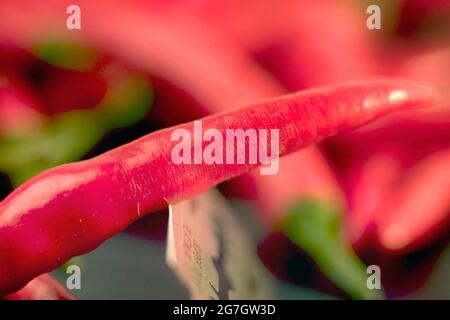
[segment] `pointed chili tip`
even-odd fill
[[[358,127],[376,119],[393,111],[412,110],[429,107],[432,105],[436,95],[436,91],[431,87],[422,85],[408,80],[397,78],[376,78],[362,81],[351,82],[335,86],[341,89],[341,94],[346,95],[351,98],[356,107],[354,109],[350,108],[341,108],[342,112],[348,112],[348,110],[354,110],[355,114],[360,114],[357,116],[347,116],[346,128],[353,128]],[[342,100],[348,99],[345,96]],[[357,94],[360,95],[358,99]]]
[[[390,93],[388,98],[390,103],[394,104],[398,103],[403,105],[405,102],[409,102],[404,107],[413,108],[423,108],[431,106],[436,98],[437,92],[433,87],[428,86],[421,84],[405,79],[393,79],[397,84],[398,89],[394,90]]]
[[[357,86],[365,88],[370,91],[377,92],[375,96],[368,95],[369,98],[363,103],[363,109],[367,110],[373,107],[377,108],[381,105],[384,105],[379,102],[384,100],[387,104],[384,106],[390,106],[389,109],[412,109],[430,107],[436,98],[437,92],[433,87],[417,83],[408,79],[398,78],[382,78],[369,79],[364,81],[352,82],[346,84],[351,88]],[[372,91],[377,88],[379,90]]]

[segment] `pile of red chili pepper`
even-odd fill
[[[68,1],[5,0],[0,3],[0,197],[0,296],[9,299],[73,299],[72,295],[48,274],[74,257],[90,252],[121,231],[138,232],[132,223],[144,221],[150,234],[166,227],[151,214],[166,209],[169,204],[197,195],[217,185],[226,197],[248,202],[265,234],[257,249],[261,260],[277,279],[340,297],[360,299],[404,297],[426,285],[436,263],[448,247],[450,214],[450,39],[448,33],[450,6],[438,1],[378,1],[383,14],[381,31],[366,28],[366,7],[360,1],[292,0],[177,2],[156,0],[76,1],[82,11],[81,30],[66,29]],[[229,128],[279,129],[280,151],[279,173],[262,177],[252,164],[175,165],[170,158],[175,143],[169,138],[174,129],[183,128],[192,131],[192,121],[202,119],[204,129],[214,128],[223,133]],[[381,266],[383,291],[375,294],[366,288],[366,269],[370,265]]]

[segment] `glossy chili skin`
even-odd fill
[[[192,17],[204,14],[204,10],[196,10],[195,14],[181,4],[176,8],[163,2],[149,4],[150,10],[135,10],[143,7],[134,7],[127,2],[125,15],[121,5],[108,3],[108,11],[98,11],[98,5],[83,4],[83,21],[87,22],[81,33],[93,45],[122,58],[150,73],[156,97],[149,119],[158,126],[169,126],[213,113],[230,111],[250,103],[283,94],[286,90],[249,57],[250,41],[265,43],[279,38],[287,40],[284,35],[289,34],[289,48],[298,48],[297,42],[303,43],[300,47],[311,49],[294,53],[295,61],[301,61],[296,66],[286,65],[289,70],[303,70],[295,73],[294,77],[301,77],[306,73],[310,76],[338,79],[340,72],[327,62],[323,67],[328,72],[318,72],[316,65],[322,65],[324,51],[328,53],[328,48],[312,37],[298,36],[298,31],[308,28],[323,30],[315,18],[305,21],[298,10],[292,10],[292,4],[298,9],[299,3],[283,4],[283,9],[263,25],[249,17],[250,25],[243,21],[236,22],[245,24],[238,27],[240,36],[243,30],[250,32],[241,39],[222,23],[235,21],[223,18],[234,11],[257,16],[259,20],[266,16],[264,12],[254,13],[254,8],[240,2],[229,3],[223,8],[212,3],[198,5],[212,6],[207,17],[197,19]],[[326,162],[314,146],[279,163],[284,169],[275,177],[242,176],[227,183],[228,195],[254,199],[256,188],[263,198],[266,193],[280,195],[258,203],[263,209],[264,221],[269,223],[281,215],[282,208],[293,198],[311,194],[328,199],[332,189],[336,190],[332,196],[333,200],[340,197],[333,177],[326,169]],[[351,73],[354,68],[342,60],[356,62],[349,50],[339,50],[345,54],[339,58],[338,69]],[[301,4],[316,13],[325,11],[329,14],[336,6],[323,3],[316,5],[306,2]],[[133,35],[140,33],[135,24],[153,30],[151,34],[131,37],[126,27],[133,28]],[[20,30],[28,30],[42,23],[31,18],[19,21],[28,27]],[[294,172],[293,184],[286,184],[279,176],[289,175]],[[111,30],[108,23],[112,17],[116,24],[124,27]],[[291,12],[288,25],[283,24],[286,20],[285,12]],[[182,50],[183,55],[173,55],[174,50]],[[285,63],[294,60],[276,56]],[[353,43],[355,38],[346,36],[339,39],[351,39],[349,43]],[[301,166],[308,170],[294,170]],[[305,60],[314,62],[305,65]],[[203,80],[206,73],[209,81]],[[318,84],[317,80],[308,85]],[[358,65],[357,70],[365,69]],[[114,31],[114,38],[109,36]]]
[[[143,215],[150,213],[171,203],[196,195],[221,182],[241,174],[256,166],[252,164],[175,165],[171,160],[171,151],[178,142],[172,141],[170,137],[175,128],[193,129],[192,122],[178,126],[161,130],[87,161],[64,165],[47,171],[32,179],[17,189],[0,204],[0,293],[14,291],[39,274],[50,271],[72,257],[90,251]],[[203,118],[203,129],[214,128],[224,133],[228,128],[255,129],[279,129],[280,145],[280,155],[288,154],[340,131],[361,125],[392,110],[429,105],[433,94],[427,89],[400,81],[390,80],[377,80],[372,82],[335,86],[301,92],[271,100],[233,112],[225,113]]]

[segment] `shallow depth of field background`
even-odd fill
[[[253,103],[258,95],[249,88],[251,82],[273,84],[283,93],[345,81],[381,76],[402,77],[433,86],[438,93],[435,105],[429,110],[392,115],[358,131],[341,134],[318,145],[321,162],[312,166],[326,166],[344,202],[336,206],[342,221],[343,246],[366,265],[380,265],[385,298],[393,299],[450,299],[450,250],[448,245],[450,213],[450,2],[437,0],[371,1],[274,1],[190,1],[26,1],[4,0],[0,2],[0,200],[29,178],[51,167],[92,157],[158,129],[220,111],[229,105]],[[82,268],[82,290],[73,292],[79,299],[118,298],[155,299],[188,298],[188,294],[165,263],[167,212],[159,212],[144,218],[91,253],[71,260]],[[275,281],[274,297],[290,299],[320,299],[351,298],[352,294],[322,271],[337,264],[353,265],[345,255],[325,263],[314,259],[322,253],[303,248],[281,233],[262,228],[261,200],[243,180],[219,186],[257,246],[255,250]],[[304,191],[303,197],[313,197],[329,191],[328,187],[315,184],[314,169],[301,165],[292,166],[293,174],[273,187],[279,190],[291,185]],[[81,30],[66,30],[66,9],[72,3],[81,7]],[[368,30],[366,9],[372,3],[381,7],[381,30]],[[64,283],[67,275],[62,268],[52,274]],[[317,224],[313,232],[321,233],[325,227]],[[342,282],[353,281],[351,272]],[[326,246],[316,250],[334,251]],[[310,177],[300,182],[294,177]]]

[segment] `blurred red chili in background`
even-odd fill
[[[36,278],[31,281],[24,287],[20,290],[14,293],[2,297],[7,300],[71,300],[75,298],[60,284],[55,280],[51,278],[47,273]]]

